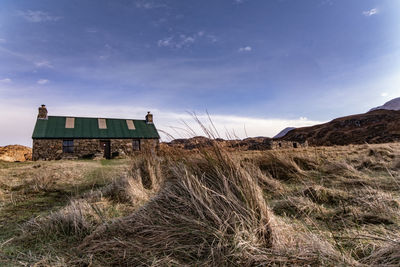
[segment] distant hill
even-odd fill
[[[307,140],[310,145],[328,145],[341,145],[369,143],[382,143],[400,141],[400,111],[384,109],[377,109],[367,113],[349,116],[335,119],[330,122],[309,127],[298,128],[290,131],[281,139],[286,140],[302,142]]]
[[[32,149],[28,147],[20,145],[7,145],[9,146],[0,147],[0,161],[15,162],[23,162],[28,160],[32,160]]]
[[[286,128],[281,131],[276,135],[272,138],[280,138],[284,136],[290,131],[296,128],[294,127],[288,127]]]
[[[393,110],[400,110],[400,97],[391,100],[387,102],[383,105],[378,107],[373,108],[369,111],[380,110],[378,109]]]

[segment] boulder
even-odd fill
[[[28,147],[20,145],[7,145],[9,146],[0,147],[0,159],[1,161],[14,162],[21,162],[28,161],[32,160],[32,149]]]

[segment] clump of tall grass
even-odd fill
[[[54,175],[50,172],[46,172],[44,171],[42,172],[37,172],[33,175],[31,180],[30,180],[29,184],[31,188],[34,192],[47,191],[49,191],[53,186],[56,182]]]
[[[203,158],[194,162],[173,162],[162,175],[167,175],[165,184],[157,195],[132,215],[120,219],[107,226],[97,229],[93,234],[86,238],[80,247],[84,252],[94,254],[97,259],[104,263],[119,265],[150,265],[154,262],[161,262],[169,264],[210,265],[248,265],[257,262],[257,258],[251,256],[250,250],[258,250],[272,246],[274,239],[273,231],[270,226],[270,214],[257,178],[240,166],[240,162],[234,160],[220,150],[216,149],[204,153]]]
[[[314,202],[320,204],[336,205],[340,205],[343,202],[347,202],[350,198],[349,193],[338,189],[333,189],[327,188],[323,186],[317,185],[312,185],[314,186],[310,186],[303,191],[304,196],[305,196]]]
[[[267,173],[267,174],[275,179],[279,180],[284,181],[295,179],[296,180],[300,179],[304,177],[305,171],[299,167],[294,158],[287,153],[276,153],[269,151],[265,151],[259,159],[257,159],[257,164],[262,171]],[[296,159],[299,160],[299,158]]]
[[[278,215],[296,218],[313,217],[323,217],[327,212],[326,208],[317,204],[313,202],[309,199],[304,197],[293,197],[291,196],[284,199],[274,202],[273,209],[274,213]]]
[[[46,216],[41,216],[33,218],[22,225],[21,229],[24,237],[32,237],[41,238],[59,236],[67,236],[81,238],[91,232],[99,222],[98,216],[90,203],[83,199],[73,200],[65,207]]]
[[[294,224],[286,222],[280,219],[281,220],[274,220],[272,225],[277,237],[273,248],[264,250],[263,253],[264,260],[262,266],[357,266],[357,261],[353,260],[350,256],[342,252],[335,247],[335,245],[328,241],[323,231],[310,231],[307,226],[297,223]],[[316,224],[314,227],[318,227]]]
[[[325,161],[321,169],[322,172],[329,174],[339,175],[343,177],[353,178],[354,177],[359,177],[360,175],[358,170],[356,170],[352,164],[350,164],[344,160],[341,160],[337,161]]]
[[[387,239],[384,246],[378,248],[373,251],[371,255],[367,257],[362,260],[362,263],[367,264],[371,266],[400,266],[400,238],[396,239]]]
[[[366,186],[353,195],[352,204],[360,208],[361,212],[359,220],[362,222],[366,221],[366,222],[378,224],[381,223],[388,224],[392,224],[398,219],[400,210],[400,201],[391,194],[389,193]]]

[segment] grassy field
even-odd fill
[[[400,144],[392,144],[313,148],[290,150],[254,152],[227,152],[217,147],[197,152],[164,149],[156,156],[139,156],[133,159],[102,161],[59,161],[12,163],[0,163],[0,266],[107,266],[111,265],[146,266],[210,266],[321,265],[400,266]]]

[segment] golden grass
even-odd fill
[[[215,145],[210,149],[189,152],[171,148],[162,149],[157,157],[142,156],[129,160],[105,161],[61,161],[11,164],[0,163],[0,265],[72,266],[92,265],[191,266],[231,266],[300,265],[304,266],[339,265],[400,266],[400,144],[391,144],[306,148],[277,151],[228,152]]]

